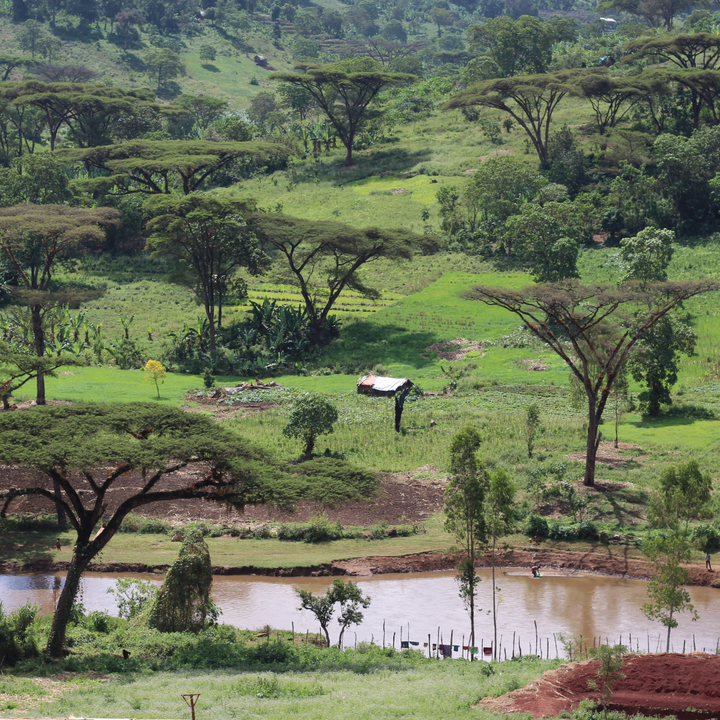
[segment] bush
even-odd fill
[[[8,615],[4,613],[2,602],[0,602],[0,658],[5,665],[13,666],[20,661],[40,656],[34,624],[39,607],[35,605],[28,603],[18,608]]]
[[[549,529],[548,524],[546,519],[538,515],[531,513],[525,520],[524,533],[532,537],[536,536],[544,538],[544,537],[548,537]]]
[[[172,530],[172,526],[160,518],[147,518],[131,513],[123,521],[118,532],[127,533],[152,534],[169,534]]]
[[[691,537],[692,543],[703,552],[712,554],[720,551],[720,533],[716,527],[712,525],[703,523],[698,525],[692,530]]]
[[[321,457],[298,464],[295,469],[298,474],[308,477],[308,482],[304,497],[329,505],[335,504],[341,501],[366,499],[373,496],[377,489],[378,479],[375,474],[355,466],[345,461],[334,458]]]
[[[339,522],[332,524],[326,515],[319,515],[312,518],[311,519],[306,529],[304,540],[309,543],[327,542],[343,538],[343,529]]]

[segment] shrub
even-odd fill
[[[119,531],[125,533],[156,534],[169,534],[172,530],[172,526],[160,518],[147,518],[131,513],[123,521]]]
[[[209,595],[212,582],[212,571],[209,550],[200,532],[195,531],[188,534],[183,542],[178,558],[170,567],[149,616],[149,624],[162,632],[171,632],[184,631],[197,632],[205,625],[207,616],[212,614],[214,607]]]
[[[118,608],[119,618],[130,619],[139,615],[156,600],[158,589],[155,584],[147,580],[128,578],[119,578],[113,587],[108,588],[107,592],[115,597]]]
[[[373,473],[336,458],[320,457],[297,465],[294,471],[308,478],[305,497],[325,504],[332,505],[341,501],[365,499],[371,497],[377,491],[378,479]]]
[[[546,519],[531,512],[525,520],[525,526],[524,531],[529,536],[547,537],[549,532],[548,524]]]
[[[39,650],[34,625],[35,619],[39,609],[37,605],[28,603],[18,608],[8,615],[4,613],[2,602],[0,602],[0,657],[5,665],[12,666],[22,660],[39,657]]]

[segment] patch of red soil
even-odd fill
[[[370,501],[347,502],[330,508],[314,502],[299,502],[294,512],[286,512],[270,506],[248,506],[243,514],[218,504],[200,500],[178,500],[155,503],[141,509],[140,514],[147,516],[162,516],[174,525],[201,520],[217,523],[237,524],[248,521],[303,522],[324,511],[333,522],[340,521],[343,525],[367,527],[381,521],[392,524],[423,521],[442,509],[445,480],[415,476],[422,468],[414,473],[382,473],[377,497]],[[14,486],[18,488],[42,484],[50,490],[51,481],[43,476],[17,467],[0,466],[0,490]],[[108,511],[112,512],[122,502],[140,489],[142,481],[138,473],[131,472],[117,480],[108,494]],[[37,496],[26,496],[13,501],[9,509],[10,514],[53,514],[54,507],[50,500]],[[182,487],[199,478],[201,471],[195,473],[182,471],[165,476],[158,486],[158,491]],[[81,496],[92,497],[92,493],[84,478],[77,476],[75,481]]]
[[[674,715],[680,720],[714,718],[720,717],[720,656],[703,653],[681,654],[662,653],[645,655],[627,655],[623,669],[624,676],[614,683],[610,706],[614,710],[621,710],[630,714],[661,715]],[[555,670],[544,673],[539,679],[520,689],[496,698],[485,698],[477,705],[501,714],[528,713],[535,718],[558,716],[561,712],[575,710],[583,699],[598,701],[599,693],[590,689],[588,683],[597,679],[598,660],[566,664]]]

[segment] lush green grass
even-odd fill
[[[295,719],[332,720],[382,720],[400,717],[439,718],[454,720],[474,718],[489,719],[497,715],[471,707],[486,695],[495,696],[523,686],[546,670],[557,666],[557,661],[511,662],[496,664],[495,674],[485,677],[482,663],[428,661],[404,667],[368,669],[362,673],[349,671],[254,673],[191,671],[142,675],[132,679],[114,679],[109,683],[87,677],[77,689],[68,689],[61,698],[34,706],[33,715],[63,717],[69,715],[131,717],[157,718],[186,717],[188,711],[180,695],[189,691],[201,693],[197,711],[199,718],[210,717],[220,720],[260,717],[276,720]],[[275,697],[258,697],[262,689]]]
[[[281,541],[271,538],[266,539],[206,538],[211,554],[213,565],[237,567],[251,566],[264,568],[314,566],[330,563],[334,560],[371,555],[396,556],[427,551],[445,552],[453,543],[451,537],[443,531],[442,518],[436,517],[424,524],[425,532],[404,537],[387,538],[382,540],[339,540],[327,543],[312,543]],[[171,541],[170,535],[164,534],[119,533],[115,535],[102,554],[102,562],[156,565],[170,565],[177,557],[179,545]],[[22,563],[44,559],[60,562],[69,560],[71,547],[75,540],[75,535],[71,530],[57,535],[57,531],[13,531],[13,545],[0,545],[0,560]],[[54,550],[55,537],[60,537],[64,549]]]

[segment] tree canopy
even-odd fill
[[[317,65],[305,64],[297,65],[298,73],[276,73],[272,77],[281,82],[290,83],[307,91],[332,124],[346,149],[346,166],[352,165],[352,154],[356,135],[363,122],[367,117],[370,105],[382,90],[393,85],[412,82],[416,79],[414,75],[390,72],[370,57],[355,58],[328,65]]]
[[[542,164],[548,161],[548,146],[550,129],[554,113],[561,101],[569,94],[577,94],[577,79],[588,72],[583,70],[569,70],[554,73],[525,75],[482,81],[476,83],[452,97],[445,107],[447,109],[457,109],[478,106],[500,110],[510,115],[527,134],[535,149]]]
[[[389,230],[377,228],[358,229],[338,222],[305,220],[277,213],[256,213],[245,218],[269,251],[280,255],[285,262],[284,272],[288,280],[299,287],[307,311],[316,329],[317,341],[322,340],[322,331],[332,307],[345,288],[351,288],[371,297],[378,293],[363,282],[357,273],[365,264],[382,257],[395,260],[411,258],[416,251],[436,247],[436,241],[402,229]]]
[[[216,325],[221,325],[223,300],[234,273],[243,266],[255,275],[265,267],[266,261],[257,239],[248,227],[243,217],[253,204],[231,198],[211,197],[198,193],[183,196],[171,195],[153,196],[147,207],[156,216],[146,225],[151,234],[147,241],[147,248],[156,254],[173,257],[182,265],[177,277],[190,286],[202,300],[209,325],[210,349],[216,350]]]
[[[37,470],[32,481],[23,487],[11,487],[0,491],[3,518],[16,499],[36,495],[61,504],[77,536],[65,586],[60,596],[48,640],[48,653],[56,658],[62,651],[65,632],[82,573],[113,537],[129,513],[156,502],[195,498],[227,504],[240,509],[248,504],[275,504],[290,508],[299,497],[314,497],[320,472],[320,483],[328,481],[321,466],[311,468],[309,463],[297,474],[272,462],[267,455],[249,445],[243,438],[206,416],[156,404],[78,404],[37,408],[28,411],[0,414],[0,463]],[[333,479],[333,497],[339,500],[348,489],[351,497],[363,496],[367,473],[359,478],[348,472]],[[127,486],[126,474],[134,474],[130,494],[114,492],[119,485]],[[61,487],[57,496],[52,487],[54,481]],[[102,520],[103,531],[96,533]]]
[[[17,286],[10,290],[15,300],[30,307],[34,350],[38,358],[45,356],[45,330],[42,320],[47,309],[59,303],[68,302],[73,295],[80,297],[70,289],[52,291],[51,284],[58,262],[97,248],[104,239],[104,227],[118,224],[120,216],[116,210],[109,208],[76,208],[63,205],[42,205],[22,204],[7,208],[0,208],[0,252],[17,277]],[[45,404],[45,392],[43,367],[37,366],[37,404]]]
[[[666,315],[684,301],[697,295],[720,289],[720,284],[710,280],[640,284],[628,283],[619,287],[603,285],[582,285],[576,281],[567,280],[561,283],[542,284],[518,290],[479,286],[465,296],[508,310],[517,315],[528,329],[546,344],[568,365],[574,378],[584,390],[588,404],[588,417],[584,485],[593,486],[595,481],[595,462],[601,434],[599,429],[612,386],[637,343]]]
[[[199,140],[133,140],[121,144],[96,147],[83,150],[65,150],[61,156],[70,162],[83,162],[87,167],[102,171],[107,174],[83,181],[82,185],[88,192],[103,192],[120,195],[137,193],[144,194],[170,194],[176,183],[186,195],[199,189],[212,175],[237,159],[252,163],[267,162],[287,157],[287,149],[282,145],[265,142],[215,142]]]

